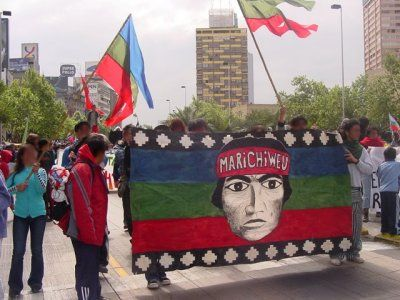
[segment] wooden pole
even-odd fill
[[[265,60],[259,46],[257,41],[252,30],[251,30],[249,25],[246,20],[246,23],[248,27],[257,50],[262,62],[264,68],[267,74],[270,84],[271,84],[278,102],[279,106],[282,107],[283,105],[281,98],[278,92],[271,75],[268,68]],[[245,18],[246,19],[242,5],[241,6],[240,0],[238,0],[238,3],[242,13]]]

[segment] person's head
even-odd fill
[[[306,130],[308,125],[308,122],[306,118],[302,116],[297,116],[291,120],[289,124],[291,128],[291,130],[295,131],[299,131]]]
[[[134,129],[134,126],[130,124],[123,128],[122,134],[123,140],[125,143],[129,143],[133,138],[132,130]]]
[[[376,127],[369,127],[367,131],[367,136],[372,139],[375,139],[379,137],[379,129]]]
[[[266,128],[262,125],[255,125],[251,127],[250,132],[253,135],[257,137],[261,136],[265,136],[265,135],[267,132]]]
[[[37,162],[37,156],[38,154],[36,148],[31,144],[25,144],[20,147],[20,148],[17,154],[15,169],[15,172],[18,173],[22,171],[25,167],[30,167],[35,163]]]
[[[106,153],[109,147],[109,142],[107,138],[104,135],[100,134],[90,134],[88,138],[86,139],[85,143],[89,148],[89,149],[95,160],[95,163],[99,165],[104,161]]]
[[[46,139],[40,139],[39,144],[39,150],[42,152],[46,152],[50,150],[51,148],[51,146],[50,142]]]
[[[360,128],[362,132],[366,132],[368,127],[369,127],[370,122],[368,118],[366,117],[360,117],[359,120]]]
[[[184,123],[181,119],[180,119],[177,118],[172,120],[169,127],[172,132],[180,132],[185,133],[186,131],[186,127]]]
[[[160,132],[166,132],[170,131],[170,128],[166,125],[159,125],[155,127],[154,130]]]
[[[396,159],[397,153],[396,149],[392,147],[389,147],[385,149],[384,154],[385,161],[395,161]]]
[[[1,150],[0,153],[0,157],[2,162],[7,163],[11,162],[13,159],[13,153],[9,150]]]
[[[350,119],[345,125],[344,123],[343,130],[345,135],[345,139],[349,141],[358,141],[360,138],[361,134],[361,130],[359,121],[355,119]]]
[[[30,133],[27,138],[26,141],[27,144],[31,144],[32,145],[37,149],[39,148],[39,143],[40,139],[39,135],[32,133]]]
[[[86,121],[82,121],[76,124],[74,129],[76,137],[81,141],[82,140],[88,136],[89,136],[91,130],[90,128],[90,124]]]
[[[242,138],[231,141],[219,153],[216,164],[216,170],[218,181],[212,197],[212,203],[217,207],[223,210],[232,231],[236,235],[249,241],[257,241],[268,235],[278,226],[283,205],[290,197],[292,191],[289,182],[290,158],[289,154],[282,143],[274,139],[258,138]]]
[[[189,123],[188,128],[189,132],[205,133],[209,132],[208,126],[205,120],[200,118],[199,119],[191,120]]]

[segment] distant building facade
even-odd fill
[[[387,54],[392,53],[396,55],[400,58],[400,0],[363,0],[364,29],[365,67],[366,73],[378,73],[383,71],[383,62],[384,58]]]
[[[237,27],[237,18],[235,13],[230,10],[210,10],[209,21],[210,28],[200,28],[196,29],[196,57],[197,89],[197,99],[207,101],[214,100],[218,103],[227,107],[232,107],[249,102],[249,72],[247,44],[247,29]]]

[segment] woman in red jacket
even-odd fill
[[[84,145],[79,149],[77,161],[71,170],[69,179],[66,188],[67,195],[71,205],[71,214],[67,233],[71,238],[75,253],[76,259],[75,273],[76,279],[76,289],[79,300],[96,300],[101,298],[101,288],[99,280],[99,263],[100,253],[106,231],[106,226],[108,199],[108,189],[100,165],[103,161],[105,157],[105,153],[108,148],[108,142],[104,136],[97,134],[91,134]]]

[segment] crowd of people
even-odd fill
[[[101,287],[98,273],[106,273],[108,262],[108,234],[107,221],[108,191],[103,172],[106,161],[106,151],[110,149],[110,143],[105,136],[92,132],[93,124],[83,121],[75,125],[75,138],[71,144],[65,148],[58,164],[68,171],[69,176],[65,188],[69,206],[61,208],[51,198],[51,188],[48,177],[53,167],[57,165],[57,148],[49,141],[31,133],[25,143],[18,148],[11,146],[0,151],[0,250],[2,239],[6,237],[7,225],[7,209],[11,208],[14,214],[12,231],[13,241],[13,252],[8,282],[10,298],[19,296],[23,288],[23,265],[28,233],[31,237],[32,264],[28,283],[33,293],[41,292],[44,273],[43,244],[46,222],[56,220],[63,231],[71,240],[76,258],[75,272],[77,299],[101,299]],[[388,146],[384,152],[385,160],[378,170],[382,203],[381,224],[382,234],[398,236],[397,200],[399,191],[400,163],[396,161],[397,151],[392,146],[397,146],[398,136],[393,139],[391,146],[380,137],[379,128],[369,125],[368,119],[362,118],[358,120],[344,119],[338,130],[342,137],[351,180],[353,217],[353,230],[354,246],[349,252],[331,255],[331,263],[336,266],[341,265],[345,259],[357,263],[363,263],[360,253],[362,247],[361,238],[362,223],[369,220],[369,212],[371,177],[373,168],[368,148]],[[133,125],[128,125],[122,129],[122,139],[114,145],[115,157],[113,176],[118,189],[118,194],[122,199],[124,228],[132,239],[131,193],[129,185],[131,162],[130,143],[132,139]],[[157,126],[154,130],[163,132],[200,133],[211,132],[204,119],[191,120],[187,126],[181,119],[173,119],[166,125]],[[150,268],[146,274],[149,289],[155,289],[172,283],[159,262]],[[286,110],[281,108],[276,130],[305,131],[309,126],[307,119],[301,116],[295,117],[286,126]],[[255,136],[263,136],[272,128],[267,128],[262,125],[255,125],[249,131]],[[54,218],[56,209],[58,218]]]

